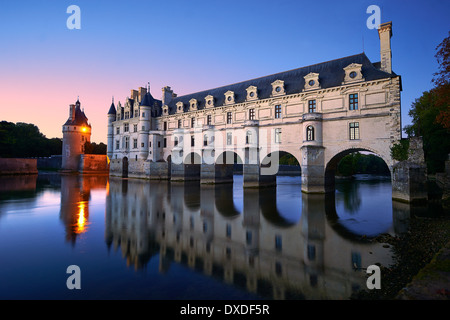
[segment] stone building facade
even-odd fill
[[[216,183],[232,180],[232,162],[243,163],[244,186],[253,187],[274,183],[280,155],[288,153],[294,156],[300,164],[302,173],[302,188],[303,192],[322,193],[334,187],[334,172],[340,159],[347,154],[357,151],[372,152],[380,156],[391,169],[395,161],[390,156],[390,146],[401,139],[401,77],[392,71],[390,40],[392,36],[392,23],[381,24],[378,31],[380,40],[380,62],[372,63],[364,53],[354,55],[187,95],[177,96],[170,87],[163,87],[161,101],[152,97],[149,87],[131,91],[131,96],[126,99],[124,105],[112,103],[108,113],[108,156],[110,160],[110,175],[156,179],[187,180],[200,180],[205,183]]]

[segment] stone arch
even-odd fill
[[[295,168],[281,167],[278,168],[278,174],[290,173],[287,171],[292,171],[290,172],[294,175],[300,175],[301,173],[301,166],[300,162],[299,157],[288,151],[280,150],[276,150],[278,151],[273,151],[264,155],[265,156],[261,156],[261,166],[264,167],[270,167],[272,164],[272,160],[277,161],[277,163],[280,167],[280,159],[281,159],[286,156],[291,156],[294,161],[293,160],[293,165],[298,166],[298,169]]]
[[[183,163],[186,165],[199,165],[202,163],[201,156],[200,154],[194,151],[187,153],[184,159]]]
[[[349,154],[357,152],[368,152],[378,157],[383,160],[386,165],[391,173],[392,178],[392,164],[391,166],[392,159],[388,159],[380,152],[374,149],[369,147],[361,146],[362,147],[347,148],[343,149],[336,153],[325,162],[324,176],[325,182],[325,192],[335,192],[335,175],[338,165],[342,158]]]

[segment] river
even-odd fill
[[[234,175],[234,184],[204,185],[193,182],[187,183],[92,176],[64,175],[47,173],[34,176],[4,177],[0,179],[0,299],[148,299],[152,300],[215,299],[255,300],[260,299],[316,299],[323,300],[348,299],[353,292],[366,288],[368,266],[376,264],[387,266],[393,262],[393,255],[388,245],[366,240],[384,233],[394,235],[407,229],[408,210],[406,205],[391,201],[391,183],[389,178],[361,175],[350,181],[336,181],[336,193],[329,195],[302,194],[300,177],[277,176],[277,188],[243,189],[242,175]],[[69,282],[80,284],[79,288],[69,289]],[[77,266],[79,271],[74,273],[68,266]]]

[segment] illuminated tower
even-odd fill
[[[62,170],[69,171],[78,171],[79,162],[81,154],[84,154],[84,145],[86,142],[90,142],[91,130],[91,126],[88,122],[88,119],[85,114],[81,109],[79,100],[77,99],[76,103],[70,105],[69,111],[69,118],[63,126],[62,166]]]

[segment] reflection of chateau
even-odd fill
[[[116,249],[120,248],[128,263],[140,269],[154,256],[159,253],[161,273],[167,271],[171,262],[181,263],[203,273],[260,295],[277,299],[347,299],[353,290],[364,288],[367,276],[363,270],[355,271],[354,267],[363,268],[376,263],[389,263],[390,254],[381,244],[360,242],[345,237],[345,233],[331,227],[329,216],[335,216],[334,200],[322,195],[302,194],[301,219],[297,222],[290,222],[277,212],[276,189],[244,189],[242,213],[233,206],[233,185],[204,185],[200,184],[138,181],[110,178],[109,191],[107,199],[105,236],[107,243]]]
[[[60,217],[66,228],[66,240],[74,244],[77,238],[77,236],[87,231],[89,223],[89,209],[90,193],[93,188],[105,188],[108,177],[105,176],[61,175],[61,206]]]

